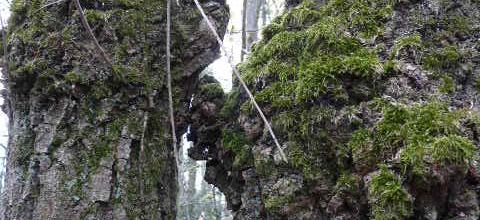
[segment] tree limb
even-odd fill
[[[99,43],[92,30],[86,18],[79,0],[74,0],[75,2],[75,4],[79,12],[82,24],[87,31],[91,38],[94,42],[95,45],[99,51],[104,60],[111,66],[109,67],[113,67],[113,65],[111,61],[106,53]]]

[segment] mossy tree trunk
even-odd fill
[[[480,131],[480,53],[479,36],[480,1],[458,1],[428,0],[413,1],[353,0],[286,0],[287,11],[263,29],[263,38],[240,68],[243,77],[264,110],[288,158],[288,163],[283,162],[273,141],[244,91],[235,82],[231,93],[226,95],[208,92],[200,93],[192,105],[192,139],[195,143],[188,153],[196,159],[207,160],[206,181],[216,185],[224,193],[236,219],[480,219],[480,169],[479,165]],[[212,82],[206,82],[199,90],[215,87]]]
[[[40,0],[14,0],[8,30],[8,73],[6,77],[7,89],[5,110],[10,118],[7,172],[1,219],[175,219],[177,190],[176,167],[171,147],[171,138],[167,112],[168,102],[165,80],[165,15],[166,0],[123,1],[85,0],[81,2],[94,33],[107,54],[111,57],[113,66],[106,64],[83,27],[73,1],[66,0],[42,9],[49,2]],[[181,6],[173,5],[173,64],[173,81],[175,106],[179,132],[186,127],[182,116],[188,107],[188,102],[200,71],[218,56],[218,46],[191,1],[184,1]],[[225,30],[229,14],[223,1],[204,1],[204,6],[222,34]],[[145,156],[140,158],[140,144],[144,135]],[[143,121],[147,112],[149,117],[144,129]]]

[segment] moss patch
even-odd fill
[[[274,197],[269,197],[265,199],[265,208],[270,211],[273,212],[280,212],[282,208],[287,206],[289,203],[293,202],[293,197],[291,196],[272,196]]]
[[[446,105],[438,102],[434,102],[429,104],[410,107],[387,105],[383,107],[383,119],[371,130],[362,129],[355,132],[352,137],[349,143],[353,153],[354,163],[359,165],[372,168],[383,160],[390,158],[396,153],[398,149],[404,147],[400,155],[402,167],[402,173],[406,174],[410,173],[418,177],[423,177],[426,171],[426,165],[431,164],[443,165],[453,163],[464,166],[466,165],[473,159],[476,149],[472,141],[462,135],[460,124],[461,119],[467,117],[463,111],[450,111]]]
[[[374,81],[382,75],[384,67],[376,52],[362,45],[361,41],[362,37],[372,37],[381,33],[382,25],[388,18],[392,10],[393,3],[389,1],[358,1],[338,0],[329,2],[318,11],[316,4],[310,1],[306,1],[296,8],[279,18],[264,31],[265,39],[256,46],[253,53],[246,63],[241,66],[244,80],[250,84],[256,84],[255,79],[261,77],[269,81],[277,81],[256,92],[259,103],[271,103],[272,107],[284,109],[307,103],[326,95],[334,99],[343,101],[349,98],[344,95],[346,87],[343,80],[347,78],[356,78],[363,79],[368,82]],[[354,35],[346,35],[344,29],[350,29]]]
[[[406,190],[402,186],[400,179],[393,173],[384,166],[382,166],[379,173],[373,176],[372,180],[369,187],[369,201],[372,208],[371,212],[373,219],[377,220],[394,219],[400,220],[401,219],[407,219],[413,215],[412,206],[412,202]]]
[[[460,63],[462,56],[458,50],[458,48],[454,46],[449,46],[436,51],[435,51],[425,57],[424,62],[425,66],[429,69],[436,71],[446,70],[451,69],[458,67],[459,62]]]
[[[224,130],[222,133],[222,144],[225,149],[231,150],[235,154],[235,158],[233,164],[234,169],[240,169],[245,166],[253,164],[253,158],[250,147],[246,139],[242,133],[230,130]]]

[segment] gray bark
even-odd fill
[[[116,219],[175,219],[177,188],[177,172],[171,146],[172,141],[168,119],[167,91],[164,83],[165,55],[165,2],[159,1],[147,5],[134,3],[95,5],[82,1],[86,16],[99,43],[113,59],[113,68],[96,56],[93,43],[81,25],[78,12],[72,9],[67,1],[33,14],[41,6],[28,0],[13,12],[9,25],[7,59],[9,63],[5,110],[10,119],[6,178],[0,219]],[[218,57],[218,46],[204,22],[199,17],[192,5],[173,6],[173,84],[178,133],[186,127],[182,119],[193,87],[197,82],[199,72]],[[228,17],[226,6],[218,1],[205,1],[205,6],[220,33],[224,33]],[[147,112],[149,116],[144,139],[145,157],[141,162],[138,157],[142,133],[142,119]]]

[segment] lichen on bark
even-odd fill
[[[79,13],[73,1],[62,1],[47,7],[41,7],[51,2],[38,0],[13,0],[12,5],[12,15],[9,21],[7,40],[8,71],[4,71],[6,80],[5,110],[10,119],[9,130],[10,134],[5,192],[3,198],[1,219],[175,219],[177,185],[167,110],[168,102],[165,81],[165,27],[166,1],[131,1],[89,0],[80,2],[96,37],[107,54],[111,57],[113,65],[105,63],[79,20]],[[199,73],[219,55],[218,45],[191,1],[186,1],[173,6],[172,58],[175,108],[180,132],[186,127],[182,115],[187,111],[192,89],[197,83]],[[203,5],[221,33],[225,30],[228,19],[228,12],[224,1],[204,1]],[[143,129],[142,119],[147,112],[149,116],[144,136],[145,158],[140,157],[140,145]]]

